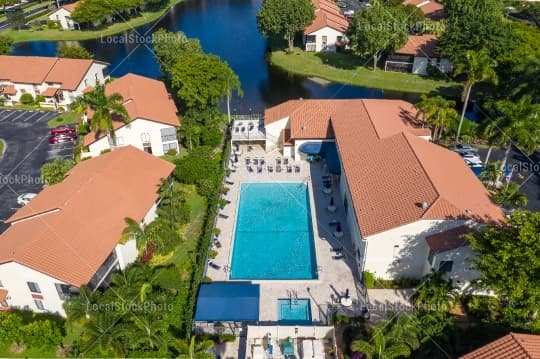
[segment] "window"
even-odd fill
[[[344,203],[345,215],[347,215],[348,211],[348,201],[347,197],[344,197]]]
[[[306,38],[306,43],[315,43],[316,41],[316,35],[307,35]]]
[[[451,272],[452,270],[453,265],[453,261],[441,261],[439,265],[439,267],[438,271],[442,273],[444,273]]]
[[[173,127],[170,127],[166,128],[160,129],[162,142],[166,142],[175,141],[177,140],[176,131],[177,130]]]
[[[87,87],[88,87],[88,83],[87,79],[84,79],[84,86]]]
[[[36,299],[34,301],[36,305],[37,309],[41,310],[45,310],[45,308],[42,300]]]
[[[41,293],[40,289],[37,283],[33,282],[27,282],[27,284],[31,292],[36,293]]]
[[[0,288],[3,288],[3,284],[0,280]]]
[[[322,36],[322,42],[323,46],[327,44],[327,36]]]
[[[115,136],[116,146],[123,146],[124,144],[123,137],[119,136]]]
[[[336,38],[337,42],[341,42],[343,40],[343,36],[337,36]]]
[[[141,133],[141,139],[143,143],[149,143],[150,141],[150,137],[149,133]]]
[[[398,256],[399,252],[399,245],[394,245],[393,248],[393,257],[396,258]]]
[[[58,293],[60,299],[63,300],[70,297],[71,293],[70,290],[70,286],[68,285],[57,283],[55,283],[55,286]]]
[[[152,151],[152,147],[150,146],[144,146],[143,148],[145,152],[149,153],[150,154],[154,153]]]
[[[166,154],[170,149],[177,151],[177,147],[175,142],[171,143],[167,143],[163,144],[163,152]]]
[[[433,266],[433,263],[434,253],[430,248],[427,260],[430,266]]]

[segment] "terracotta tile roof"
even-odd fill
[[[49,87],[47,88],[39,94],[45,97],[53,97],[59,90],[59,88],[55,87]]]
[[[94,60],[80,59],[73,59],[50,57],[26,56],[12,56],[2,55],[0,58],[0,80],[8,80],[15,83],[41,84],[45,82],[54,83],[59,83],[61,89],[70,90],[75,90],[79,85],[85,75],[93,63],[105,63]]]
[[[111,82],[106,85],[105,90],[107,95],[118,93],[123,97],[125,107],[131,120],[139,119],[143,119],[170,125],[176,127],[180,126],[180,121],[177,115],[178,110],[173,100],[169,95],[163,82],[153,79],[129,73]],[[84,147],[92,143],[105,136],[104,132],[98,135],[91,133],[84,137]],[[113,124],[115,129],[122,127],[126,124],[119,121],[114,121]],[[91,110],[87,114],[91,119]]]
[[[0,302],[4,301],[6,298],[8,294],[8,290],[4,289],[0,289]]]
[[[67,4],[61,7],[62,8],[66,10],[71,13],[73,13],[73,12],[77,6],[78,6],[80,2],[79,1],[69,4]]]
[[[468,234],[472,234],[477,233],[477,231],[467,226],[460,226],[455,228],[438,233],[432,235],[426,236],[426,241],[432,252],[436,254],[444,252],[453,249],[468,245],[468,241],[461,236]]]
[[[406,5],[411,5],[415,6],[421,10],[426,16],[434,20],[438,20],[443,18],[446,16],[443,5],[435,0],[406,0],[401,4]]]
[[[489,194],[459,155],[419,137],[431,135],[428,128],[415,128],[414,117],[416,111],[411,103],[400,100],[303,100],[284,103],[281,109],[277,106],[270,110],[271,120],[290,117],[291,139],[314,139],[335,138],[349,188],[351,192],[353,205],[362,235],[368,236],[423,219],[441,219],[473,218],[480,221],[503,221],[505,217],[500,208],[491,201]],[[427,202],[428,208],[422,208],[421,202]]]
[[[307,26],[304,30],[304,34],[308,35],[323,28],[328,27],[343,33],[345,33],[349,24],[347,20],[343,15],[335,2],[326,0],[313,0],[312,3],[315,9],[315,19],[311,25]]]
[[[14,95],[18,92],[17,91],[14,85],[0,85],[0,94]]]
[[[288,117],[295,109],[299,107],[303,104],[303,100],[289,100],[280,104],[266,109],[264,113],[264,122],[265,126],[282,119]]]
[[[459,358],[463,359],[540,359],[540,335],[511,333],[484,346]]]
[[[142,220],[158,197],[158,187],[162,179],[167,178],[174,169],[175,165],[130,146],[126,146],[96,158],[81,162],[70,171],[67,178],[59,184],[46,187],[35,197],[6,221],[13,224],[0,237],[0,264],[13,261],[75,286],[86,285],[117,244],[125,225],[124,218],[129,217],[138,221]]]
[[[420,57],[436,57],[435,49],[437,42],[437,36],[433,35],[409,35],[407,43],[401,48],[395,51],[396,54],[412,55]]]

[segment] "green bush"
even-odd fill
[[[27,105],[33,104],[34,103],[34,99],[32,95],[29,93],[25,93],[21,95],[20,100],[21,103]]]
[[[166,153],[166,155],[173,156],[177,155],[177,153],[178,153],[176,149],[171,149],[173,148],[169,149]]]
[[[111,149],[104,149],[99,153],[102,154],[103,154],[111,152]]]
[[[217,257],[218,253],[216,250],[210,249],[208,252],[208,258],[213,259],[215,259]]]
[[[366,289],[373,289],[375,285],[375,279],[374,274],[368,271],[363,271],[362,273],[364,285]]]
[[[47,25],[48,30],[49,29],[54,29],[58,27],[57,23],[55,21],[49,20],[48,20],[46,25]]]
[[[41,176],[43,183],[49,185],[53,185],[62,182],[66,175],[68,171],[74,167],[75,163],[72,159],[57,158],[54,161],[44,164],[41,169]]]
[[[88,135],[86,134],[90,133],[90,127],[88,123],[87,123],[82,122],[77,125],[77,131],[78,135],[83,136]]]
[[[205,276],[202,281],[202,283],[209,284],[207,283],[212,283],[213,280],[210,277],[206,276]]]
[[[35,106],[36,105],[40,105],[39,104],[46,101],[44,96],[38,95],[37,95],[34,101]]]
[[[468,313],[474,317],[482,321],[493,321],[499,314],[501,309],[501,304],[498,298],[489,296],[471,296],[465,299],[465,306]]]
[[[178,160],[174,175],[179,182],[187,184],[195,184],[202,188],[198,188],[204,196],[212,192],[212,184],[218,180],[219,166],[219,158],[217,158],[212,148],[202,146],[196,148],[187,155]],[[204,181],[211,181],[210,185]]]
[[[219,343],[234,342],[236,341],[236,336],[232,334],[220,334],[218,337],[218,341]]]

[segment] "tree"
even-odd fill
[[[526,206],[528,202],[528,198],[525,194],[519,193],[520,185],[514,182],[509,182],[507,185],[502,187],[497,192],[493,197],[494,201],[498,204],[506,207],[515,208],[521,208]]]
[[[71,18],[75,21],[79,23],[101,23],[105,21],[113,12],[110,5],[107,1],[103,0],[82,0],[75,9],[71,15]]]
[[[528,56],[522,64],[518,65],[514,70],[514,81],[511,83],[515,86],[511,90],[513,97],[518,99],[525,95],[531,96],[533,104],[540,104],[540,81],[537,80],[540,79],[540,58]]]
[[[378,63],[383,51],[393,52],[403,46],[407,42],[408,36],[408,26],[405,12],[402,7],[398,7],[392,6],[388,7],[375,3],[374,5],[356,13],[349,25],[347,36],[354,51],[363,56],[371,56],[373,59],[373,71],[375,71]]]
[[[185,102],[187,109],[204,109],[217,106],[218,103],[233,90],[240,91],[240,85],[237,77],[227,63],[220,60],[219,56],[197,53],[183,53],[178,56],[172,70],[172,86],[177,90],[178,96]]]
[[[428,311],[440,311],[447,312],[451,310],[457,299],[457,294],[455,286],[453,286],[452,281],[444,279],[442,272],[434,272],[436,273],[431,273],[425,276],[422,282],[414,292],[412,298],[417,306]]]
[[[421,96],[421,101],[416,106],[418,109],[417,118],[423,118],[433,129],[433,139],[436,143],[442,138],[443,133],[447,131],[450,127],[452,119],[457,118],[457,113],[455,109],[455,102],[451,100],[447,100],[440,96],[429,97],[425,94]]]
[[[490,82],[496,84],[498,83],[498,78],[494,69],[496,65],[496,63],[485,50],[475,51],[471,50],[466,52],[464,57],[454,63],[455,67],[454,76],[457,76],[463,74],[467,77],[461,97],[463,103],[463,107],[456,136],[456,142],[459,142],[462,124],[464,119],[472,88],[477,82]]]
[[[80,46],[76,45],[60,45],[57,51],[57,57],[63,58],[82,59],[92,59],[94,55],[84,48]]]
[[[467,235],[468,239],[472,248],[478,255],[473,263],[476,269],[480,271],[481,283],[487,288],[491,289],[505,304],[502,310],[500,321],[512,327],[517,328],[539,329],[540,321],[536,316],[536,312],[540,306],[540,288],[537,284],[540,280],[540,260],[538,254],[540,250],[540,212],[514,211],[510,217],[506,226],[489,225],[485,231],[477,235]]]
[[[0,35],[0,55],[6,55],[10,53],[11,53],[12,49],[13,40],[9,37],[4,35]]]
[[[70,159],[58,158],[53,161],[45,164],[41,167],[41,178],[44,184],[51,185],[56,184],[62,182],[66,175],[74,166],[75,162]]]
[[[122,234],[123,241],[127,241],[133,238],[136,242],[136,246],[139,253],[140,254],[146,250],[148,246],[148,244],[152,242],[152,238],[151,234],[153,234],[148,228],[150,226],[143,228],[138,222],[131,218],[126,218],[124,219],[126,226],[123,231]]]
[[[272,36],[281,37],[287,41],[288,45],[288,50],[292,52],[295,34],[303,30],[314,21],[315,17],[314,9],[310,0],[263,0],[262,8],[257,15],[257,23],[259,31],[265,36]]]
[[[19,8],[15,10],[7,12],[6,14],[6,18],[8,22],[12,27],[17,28],[17,30],[20,30],[26,23],[26,18],[24,13],[22,9]]]
[[[502,1],[496,0],[454,0],[445,2],[445,9],[448,14],[446,30],[438,41],[437,46],[437,50],[440,55],[451,59],[453,63],[457,63],[466,56],[467,51],[479,51],[484,50],[490,58],[497,59],[502,55],[512,50],[515,44],[513,33],[511,26],[503,20],[503,6]]]
[[[113,312],[105,312],[98,312],[84,327],[81,336],[86,345],[83,349],[84,356],[99,356],[106,354],[112,354],[116,357],[125,357],[127,352],[126,343],[121,336],[122,332],[120,329],[120,318],[115,317]],[[95,355],[96,351],[101,355]]]
[[[498,180],[505,172],[501,169],[500,161],[490,162],[490,163],[486,162],[480,174],[480,178],[482,182],[488,190],[494,189]]]
[[[71,105],[72,109],[79,113],[83,113],[89,108],[94,112],[90,121],[90,129],[99,137],[102,131],[106,133],[111,150],[114,150],[116,144],[115,140],[114,121],[118,121],[128,123],[130,119],[126,109],[123,105],[123,97],[118,93],[114,93],[107,96],[104,85],[97,85],[93,90],[76,99]]]
[[[173,341],[172,345],[178,352],[178,359],[211,359],[215,357],[213,354],[209,353],[209,351],[214,345],[211,340],[207,340],[197,341],[197,338],[194,334],[189,340],[189,342],[177,339]]]
[[[153,49],[159,65],[163,73],[170,75],[173,66],[179,54],[186,53],[202,53],[202,48],[198,39],[193,39],[187,38],[183,32],[169,32],[164,29],[160,29],[153,33],[152,36]]]

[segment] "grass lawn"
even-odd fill
[[[462,85],[458,83],[449,81],[429,79],[417,75],[393,72],[386,72],[380,69],[374,72],[370,67],[363,66],[365,61],[354,55],[346,53],[332,53],[328,52],[322,53],[306,52],[296,48],[290,54],[283,51],[275,51],[271,53],[271,63],[289,72],[301,75],[320,78],[334,82],[380,89],[406,92],[423,93],[437,92],[445,96],[454,97],[459,96]]]
[[[56,349],[46,348],[47,349],[37,348],[29,348],[21,352],[16,354],[11,352],[10,349],[11,345],[2,343],[0,345],[0,357],[3,358],[52,358],[56,357]]]
[[[30,29],[20,30],[11,29],[2,33],[13,39],[14,43],[33,41],[59,41],[82,40],[93,39],[121,33],[152,22],[158,19],[173,6],[183,0],[170,0],[169,5],[155,12],[143,12],[138,16],[131,19],[126,22],[121,22],[115,23],[101,30],[85,30],[81,31],[77,30],[61,30],[57,29],[35,30]]]
[[[77,123],[77,114],[73,112],[66,112],[61,114],[57,117],[53,119],[48,122],[48,126],[49,128],[53,128],[62,125],[67,125]]]

